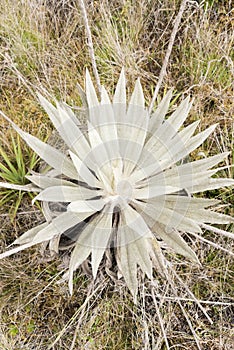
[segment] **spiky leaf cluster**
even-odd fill
[[[131,98],[127,104],[125,76],[122,70],[112,101],[103,86],[99,101],[88,71],[86,75],[86,90],[83,94],[87,108],[87,133],[83,132],[76,116],[67,105],[57,102],[55,106],[39,94],[39,100],[67,147],[64,153],[22,130],[5,116],[19,134],[26,142],[52,169],[44,174],[35,173],[27,177],[33,186],[25,189],[38,192],[35,199],[48,203],[64,203],[64,211],[55,215],[44,223],[29,230],[13,243],[19,246],[0,255],[2,258],[42,242],[49,242],[52,250],[59,251],[62,237],[67,236],[73,243],[68,276],[70,293],[73,289],[73,273],[90,255],[93,277],[97,276],[99,266],[107,249],[112,248],[119,272],[124,278],[131,292],[135,296],[138,288],[137,271],[138,267],[150,278],[155,267],[161,274],[165,273],[165,258],[160,247],[160,239],[175,252],[198,264],[198,258],[184,238],[184,233],[192,235],[202,235],[201,225],[205,224],[225,224],[234,220],[228,216],[216,212],[209,207],[216,205],[219,201],[194,197],[196,193],[232,185],[234,181],[230,179],[213,177],[220,168],[213,168],[227,157],[228,152],[192,162],[181,162],[192,152],[204,142],[214,130],[216,125],[196,134],[199,121],[183,127],[191,107],[189,96],[183,100],[171,115],[167,117],[172,91],[167,93],[151,116],[147,111],[141,83],[137,80]]]

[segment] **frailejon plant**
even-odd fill
[[[90,256],[93,278],[96,278],[99,266],[107,250],[111,249],[119,272],[124,278],[132,294],[136,297],[138,288],[137,267],[151,280],[153,267],[163,275],[167,274],[167,263],[160,246],[160,239],[177,253],[198,264],[199,262],[196,254],[183,237],[185,233],[197,237],[201,236],[203,224],[212,231],[210,224],[226,224],[234,221],[231,217],[216,212],[210,208],[218,203],[217,200],[194,197],[196,193],[234,184],[232,179],[211,177],[223,168],[213,168],[227,157],[229,153],[223,153],[207,158],[186,163],[182,161],[203,142],[214,131],[216,124],[194,136],[199,120],[183,128],[183,124],[187,117],[192,103],[188,97],[184,99],[174,112],[166,117],[173,91],[168,92],[158,106],[155,112],[150,116],[146,107],[142,87],[138,79],[131,97],[127,104],[125,75],[122,69],[112,102],[103,86],[99,103],[89,72],[86,73],[86,91],[82,95],[87,108],[87,132],[83,132],[78,120],[70,107],[56,101],[56,107],[39,94],[40,102],[66,145],[65,151],[58,150],[22,130],[7,117],[2,114],[25,141],[51,168],[45,173],[35,173],[27,177],[33,185],[29,190],[39,192],[34,199],[47,203],[49,208],[51,204],[63,203],[62,211],[51,211],[51,215],[47,215],[47,222],[32,228],[13,242],[19,246],[1,254],[0,258],[6,257],[42,242],[49,242],[51,250],[60,251],[65,237],[70,242],[69,247],[73,246],[68,274],[70,294],[73,292],[73,272]],[[233,235],[220,229],[223,234]]]

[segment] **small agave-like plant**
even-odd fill
[[[199,264],[196,254],[183,237],[185,233],[199,237],[202,233],[202,226],[212,224],[226,224],[234,221],[231,217],[216,212],[209,208],[219,203],[215,199],[196,198],[193,194],[234,184],[234,180],[211,177],[222,168],[213,168],[227,157],[229,153],[223,153],[207,158],[191,162],[184,161],[191,152],[201,145],[214,130],[216,125],[210,127],[204,131],[194,135],[199,121],[182,128],[192,105],[188,96],[170,116],[166,118],[172,94],[169,90],[151,116],[146,108],[142,87],[138,79],[130,100],[127,105],[125,76],[122,70],[112,101],[103,86],[101,93],[100,103],[88,71],[86,75],[86,91],[82,93],[87,113],[87,131],[83,132],[77,117],[67,105],[57,102],[55,106],[39,94],[39,100],[66,145],[64,153],[23,131],[8,118],[2,114],[26,142],[50,167],[49,171],[42,173],[34,173],[27,177],[33,184],[25,190],[39,192],[35,199],[47,203],[47,221],[31,229],[18,238],[13,243],[19,246],[1,254],[0,258],[7,257],[24,249],[43,242],[49,242],[51,250],[57,251],[64,246],[64,236],[73,247],[68,274],[70,294],[73,290],[73,273],[91,254],[91,263],[93,278],[97,276],[99,266],[107,250],[111,250],[114,257],[119,274],[123,276],[132,294],[136,297],[138,286],[137,271],[138,267],[151,279],[154,267],[162,274],[166,274],[166,261],[161,249],[160,241],[177,253]],[[55,203],[63,203],[62,211],[53,212],[52,208]]]

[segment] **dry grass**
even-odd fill
[[[75,294],[70,298],[66,284],[56,284],[66,264],[66,256],[46,257],[39,247],[24,252],[0,262],[0,314],[0,350],[45,350],[50,348],[58,350],[75,349],[117,349],[156,350],[175,349],[230,350],[233,344],[234,282],[234,263],[229,255],[195,239],[192,244],[199,256],[203,268],[198,268],[169,252],[168,257],[173,267],[167,283],[155,275],[155,286],[142,279],[138,305],[134,305],[128,291],[121,280],[116,284],[104,274],[95,284],[80,270],[75,277]],[[78,1],[72,0],[15,0],[2,0],[0,4],[0,108],[25,129],[43,138],[50,134],[51,126],[35,99],[35,89],[45,90],[74,106],[81,105],[76,86],[77,81],[83,86],[84,69],[91,66]],[[201,118],[201,129],[218,121],[220,124],[215,133],[200,149],[190,156],[194,159],[226,150],[233,150],[233,121],[234,105],[233,96],[234,56],[233,45],[234,13],[231,7],[231,1],[204,1],[204,7],[198,5],[202,1],[193,1],[188,4],[173,48],[172,55],[161,90],[161,94],[170,87],[174,86],[177,95],[189,92],[196,98],[189,121]],[[152,97],[170,36],[174,16],[179,7],[180,1],[172,0],[158,1],[122,1],[90,0],[87,8],[92,31],[97,64],[101,81],[112,92],[122,65],[126,67],[130,90],[133,82],[137,76],[141,77],[148,103]],[[9,218],[7,214],[12,203],[6,204],[0,210],[1,250],[29,227],[43,220],[41,212],[31,205],[29,198],[25,197],[13,222]],[[223,203],[231,205],[219,209],[233,215],[234,197],[231,189],[210,192],[207,196],[222,199]],[[205,231],[204,237],[230,250],[234,246],[231,240]],[[1,119],[1,127],[7,141],[10,128]],[[233,178],[233,169],[226,169],[224,175]],[[232,165],[234,158],[233,152],[226,165]],[[196,298],[201,300],[201,305],[197,305]],[[233,232],[233,226],[228,226],[228,230]]]

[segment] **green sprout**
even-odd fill
[[[12,143],[4,142],[3,137],[1,138],[4,145],[0,145],[0,179],[1,181],[16,185],[23,186],[27,185],[29,182],[26,177],[32,170],[36,168],[40,159],[37,154],[30,149],[22,145],[19,135],[15,136],[14,137],[12,133],[10,137]],[[0,205],[3,206],[4,204],[11,203],[9,211],[10,218],[13,220],[24,196],[27,192],[31,198],[33,198],[31,193],[22,190],[18,191],[14,186],[8,188],[0,191]]]

